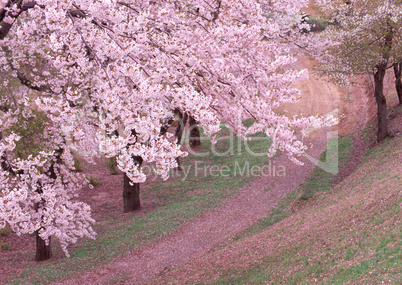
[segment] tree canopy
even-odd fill
[[[48,223],[50,219],[57,225],[61,235],[68,236],[67,228],[77,236],[93,236],[89,223],[88,208],[83,204],[73,204],[83,210],[82,224],[70,223],[66,217],[67,209],[73,205],[66,202],[71,184],[76,182],[70,150],[78,150],[90,158],[96,148],[108,156],[116,156],[118,168],[126,174],[132,183],[145,182],[146,176],[141,169],[141,163],[154,163],[158,174],[167,179],[169,170],[177,166],[177,158],[186,155],[169,132],[161,132],[172,122],[176,109],[191,115],[211,138],[219,129],[220,123],[224,122],[242,138],[261,131],[265,132],[273,141],[267,155],[273,156],[277,149],[285,152],[292,161],[299,163],[298,158],[304,155],[306,148],[296,135],[296,129],[303,133],[307,128],[333,124],[336,120],[332,117],[324,118],[317,116],[289,118],[276,110],[284,103],[296,102],[301,92],[291,86],[294,81],[307,78],[307,70],[298,71],[288,67],[296,61],[283,41],[283,35],[296,34],[306,26],[299,11],[308,1],[304,0],[292,1],[223,1],[219,0],[151,1],[44,0],[30,1],[0,0],[0,71],[11,74],[27,87],[41,93],[37,96],[18,95],[45,115],[48,121],[46,136],[51,143],[38,153],[26,158],[23,167],[12,146],[19,136],[6,126],[13,125],[12,116],[5,116],[0,130],[3,135],[0,151],[3,163],[8,163],[15,173],[11,175],[8,167],[2,167],[2,182],[7,190],[1,190],[0,201],[20,204],[15,194],[26,188],[21,195],[25,200],[32,192],[35,197],[29,205],[40,219],[29,226],[29,231],[38,230],[45,241],[53,232]],[[64,210],[56,210],[48,217],[43,214],[57,192],[63,194],[57,199]],[[1,227],[10,222],[5,209],[0,208]],[[11,104],[3,104],[7,114],[22,111]],[[255,121],[249,128],[241,122],[249,117]],[[50,169],[58,169],[55,176]],[[71,235],[65,242],[73,242]]]

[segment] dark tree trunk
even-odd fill
[[[395,85],[397,93],[397,95],[399,100],[399,104],[402,104],[402,75],[402,62],[398,62],[400,63],[396,63],[393,65],[395,77]]]
[[[379,64],[377,67],[377,71],[374,76],[375,88],[374,93],[377,105],[378,124],[377,139],[378,142],[382,141],[387,135],[387,128],[386,99],[383,93],[384,81],[385,74],[386,70],[386,64]]]
[[[388,134],[387,131],[387,113],[386,115],[387,108],[386,103],[386,99],[383,93],[384,85],[384,79],[386,72],[392,46],[393,42],[393,30],[392,26],[387,19],[387,33],[385,36],[384,50],[382,58],[376,67],[376,71],[374,75],[374,83],[375,87],[374,94],[376,100],[377,106],[378,123],[377,140],[379,142],[386,138]]]
[[[160,132],[161,135],[165,135],[167,132],[169,128],[173,122],[174,120],[174,118],[170,118],[164,125],[162,125]]]
[[[180,110],[178,113],[179,118],[178,125],[175,132],[175,135],[177,139],[177,144],[180,145],[181,143],[185,128],[186,122],[187,124],[188,117],[187,113],[182,113]],[[178,156],[176,159],[178,166],[176,167],[180,170],[182,169],[180,164],[180,160]]]
[[[124,209],[124,213],[125,213],[138,210],[141,208],[140,195],[140,183],[131,183],[134,185],[130,185],[130,178],[127,177],[127,174],[124,173],[124,188],[123,193]]]
[[[130,185],[130,180],[126,174],[124,174],[124,188],[123,192],[124,210],[125,213],[132,211],[134,211],[139,210],[141,206],[140,203],[140,184],[138,183],[131,183],[134,185]]]
[[[198,122],[191,116],[189,116],[189,120],[190,134],[189,141],[190,147],[195,147],[200,145],[201,143],[200,136],[200,132],[198,126]]]
[[[186,123],[187,123],[188,115],[185,113],[180,112],[178,113],[179,119],[178,125],[175,132],[176,139],[177,137],[177,144],[181,144],[181,142],[183,135]]]
[[[133,185],[130,185],[130,180],[128,176],[124,173],[124,184],[123,195],[124,209],[124,213],[128,213],[127,212],[139,210],[141,208],[140,201],[140,183],[131,183]],[[139,168],[140,167],[143,161],[141,157],[134,157],[133,159]]]
[[[51,239],[49,236],[49,243],[47,246],[44,240],[40,237],[38,231],[35,232],[36,240],[36,253],[35,260],[38,261],[42,261],[50,259],[52,257],[51,246]]]

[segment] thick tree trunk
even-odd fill
[[[128,213],[127,212],[139,210],[141,208],[140,201],[140,184],[138,183],[131,183],[134,185],[130,185],[130,180],[126,174],[124,174],[124,188],[123,193],[124,209],[124,213]]]
[[[178,125],[175,132],[175,135],[177,139],[177,144],[180,145],[181,143],[185,128],[186,122],[187,124],[188,117],[187,113],[183,113],[179,111],[178,114],[179,118]],[[178,166],[176,167],[180,170],[182,169],[180,164],[180,160],[181,159],[177,158],[176,159]]]
[[[384,84],[384,80],[386,69],[386,64],[379,64],[377,67],[377,71],[374,76],[375,89],[374,93],[377,105],[378,124],[377,139],[378,142],[382,141],[387,135],[387,128],[386,99],[383,93]]]
[[[49,243],[47,246],[44,240],[40,237],[38,231],[35,232],[36,240],[36,253],[35,260],[38,261],[42,261],[50,259],[52,257],[51,246],[51,239],[49,236]]]
[[[200,136],[200,132],[198,126],[198,122],[191,116],[189,116],[190,135],[189,139],[189,143],[190,147],[195,147],[200,145],[201,143]]]
[[[127,212],[139,210],[141,208],[140,201],[140,184],[138,183],[132,183],[126,173],[124,173],[123,199],[123,209],[124,213],[128,213]],[[136,166],[136,167],[140,168],[143,161],[143,159],[139,156],[132,156],[133,162]],[[135,129],[132,129],[131,132],[132,136],[136,138],[137,136]],[[167,131],[167,127],[166,130],[161,129],[161,132],[166,131]],[[128,147],[130,146],[129,144]]]
[[[130,185],[130,180],[128,176],[124,173],[124,186],[123,195],[124,209],[124,213],[128,213],[127,212],[139,210],[141,208],[140,201],[140,183],[131,183],[133,185]],[[136,167],[141,167],[143,160],[141,157],[137,156],[133,157],[134,163],[138,166]]]
[[[395,85],[399,101],[399,104],[402,104],[402,75],[402,62],[398,62],[400,63],[396,63],[393,65],[395,77]]]
[[[392,46],[393,42],[393,29],[388,18],[387,21],[387,33],[385,37],[384,50],[383,55],[381,61],[377,64],[376,68],[377,70],[374,75],[374,82],[375,88],[374,93],[377,105],[378,122],[377,141],[379,142],[386,138],[388,134],[387,131],[387,113],[386,115],[387,108],[386,103],[386,99],[383,93],[384,85],[384,79],[386,72]]]
[[[186,123],[187,123],[188,115],[185,113],[179,112],[178,114],[179,118],[178,125],[175,132],[175,135],[177,139],[177,144],[181,144],[181,142],[183,135]]]

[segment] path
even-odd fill
[[[216,209],[203,214],[191,222],[184,224],[177,230],[167,236],[121,258],[119,260],[78,277],[57,283],[58,284],[107,284],[111,279],[123,276],[128,279],[126,284],[140,284],[157,275],[172,265],[178,266],[211,250],[219,243],[229,241],[235,236],[257,222],[262,218],[288,193],[293,191],[308,176],[314,168],[313,164],[306,160],[303,167],[298,166],[289,161],[285,155],[281,155],[275,158],[273,165],[277,167],[282,166],[286,168],[286,177],[267,176],[258,178],[242,189],[238,195],[232,198]],[[356,106],[344,100],[344,95],[331,83],[312,77],[307,81],[300,82],[296,84],[302,91],[304,95],[303,99],[295,106],[288,110],[295,113],[302,109],[304,115],[319,113],[327,113],[337,109],[344,110],[349,107],[348,113],[354,113]],[[319,130],[310,135],[307,142],[314,146],[308,153],[317,159],[326,147],[326,130]],[[312,63],[301,57],[300,66],[311,67]],[[354,127],[347,124],[348,128]]]

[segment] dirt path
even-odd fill
[[[286,176],[261,176],[243,188],[239,194],[214,210],[203,214],[193,221],[185,224],[177,230],[164,238],[144,247],[137,251],[132,252],[112,263],[80,276],[56,284],[108,284],[114,278],[127,280],[125,284],[137,284],[146,283],[148,279],[152,278],[171,266],[181,265],[192,259],[196,258],[213,249],[217,244],[229,241],[235,236],[257,222],[261,218],[265,217],[278,201],[288,193],[293,191],[310,174],[315,165],[306,160],[303,167],[295,165],[287,159],[286,155],[279,155],[273,162],[272,167],[286,169]],[[297,113],[303,109],[303,115],[319,113],[324,114],[338,110],[342,113],[352,114],[362,114],[356,110],[362,107],[355,103],[331,83],[312,77],[307,81],[296,83],[305,96],[296,106],[287,106],[290,113]],[[311,134],[306,142],[313,146],[308,153],[313,157],[318,158],[325,149],[328,130],[319,130]],[[358,117],[355,115],[351,120],[349,115],[347,121],[343,121],[341,127],[345,132],[353,128]],[[313,63],[302,57],[297,67],[311,67]]]

